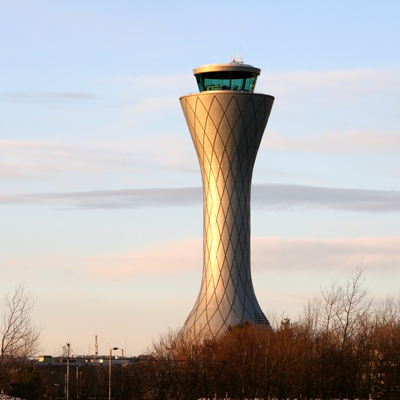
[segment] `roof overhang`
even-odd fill
[[[193,70],[194,75],[210,72],[229,71],[235,71],[255,73],[258,75],[260,75],[261,70],[250,65],[245,64],[227,63],[220,64],[208,64]]]

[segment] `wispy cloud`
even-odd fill
[[[127,165],[131,159],[128,154],[124,155],[117,151],[112,151],[99,147],[86,148],[82,146],[66,145],[58,143],[18,141],[4,140],[0,142],[0,176],[7,177],[43,177],[47,178],[52,175],[56,175],[60,176],[61,173],[76,171],[88,173],[112,171],[122,165]]]
[[[156,243],[149,245],[138,251],[106,256],[91,256],[82,258],[80,262],[84,265],[83,274],[89,276],[95,276],[100,279],[108,279],[111,277],[118,279],[129,278],[139,276],[158,276],[179,274],[196,271],[200,273],[202,266],[202,239],[193,239],[164,243]]]
[[[3,277],[9,280],[16,279],[23,274],[25,278],[30,280],[40,278],[44,275],[58,282],[69,281],[82,277],[87,279],[110,280],[115,280],[145,276],[162,276],[196,272],[201,276],[202,260],[202,238],[166,242],[150,243],[135,250],[115,253],[89,254],[78,256],[70,253],[66,255],[48,255],[24,256],[20,254],[9,254],[5,252],[0,253],[0,270]]]
[[[394,191],[373,190],[330,188],[300,185],[270,184],[263,185],[255,185],[252,194],[252,205],[257,208],[267,208],[287,210],[294,208],[310,209],[317,208],[327,208],[342,211],[365,212],[396,212],[400,211],[400,191]]]
[[[400,153],[400,131],[376,130],[363,130],[338,131],[330,131],[326,130],[317,134],[309,135],[293,136],[283,135],[276,132],[267,132],[265,140],[262,141],[261,149],[269,151],[285,151],[300,152],[323,153],[340,153],[344,154],[355,153],[374,153],[372,154],[382,153],[395,154]]]
[[[202,188],[168,188],[166,189],[137,189],[115,190],[105,190],[81,192],[57,193],[30,194],[12,195],[0,195],[0,204],[46,204],[58,207],[77,208],[103,208],[112,209],[133,208],[156,207],[176,207],[197,205],[201,205],[202,195]]]
[[[81,172],[89,176],[95,174],[109,175],[116,172],[120,174],[126,172],[132,174],[133,172],[144,174],[153,166],[159,168],[163,166],[175,170],[187,173],[198,172],[197,162],[194,151],[190,149],[193,154],[188,155],[188,151],[182,143],[181,138],[170,135],[166,137],[156,136],[144,138],[134,138],[120,143],[110,143],[92,142],[88,144],[80,143],[79,145],[47,142],[43,141],[24,141],[0,140],[0,177],[25,178],[42,178],[57,177],[70,172]],[[190,146],[189,138],[186,143]]]
[[[269,184],[263,185],[254,185],[252,193],[252,206],[256,208],[287,211],[297,209],[317,209],[322,208],[342,211],[383,213],[400,211],[400,191],[390,191],[330,188],[298,185]],[[115,209],[155,207],[159,208],[168,207],[181,207],[202,206],[202,188],[163,188],[141,189],[107,190],[55,193],[22,194],[16,195],[0,195],[0,204],[44,204],[61,208],[100,208]]]
[[[348,102],[356,98],[360,99],[385,93],[387,96],[389,93],[399,97],[398,88],[400,84],[399,68],[388,68],[386,69],[366,69],[319,71],[272,71],[264,70],[259,80],[257,88],[262,92],[272,94],[283,101],[292,103],[302,101],[310,96],[323,101],[322,105],[328,105],[336,102],[340,100]]]
[[[252,260],[254,268],[275,273],[286,271],[294,274],[331,271],[332,276],[342,275],[343,271],[350,271],[363,264],[369,271],[385,273],[400,273],[400,237],[380,237],[321,239],[310,238],[306,239],[266,237],[257,237],[252,239]]]
[[[102,99],[102,96],[95,94],[91,93],[77,92],[6,92],[4,93],[0,93],[0,101],[15,102],[34,102],[38,103],[61,102],[65,102],[86,101],[97,100]]]

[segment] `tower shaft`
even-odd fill
[[[230,327],[246,321],[257,323],[268,324],[255,296],[250,269],[250,200],[252,173],[256,157],[274,100],[272,96],[241,91],[226,90],[208,91],[181,97],[180,101],[200,163],[203,185],[204,207],[204,258],[202,284],[197,300],[183,327],[183,333],[190,332],[195,336],[207,334],[214,337],[225,331]]]

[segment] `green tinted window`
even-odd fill
[[[231,71],[220,71],[216,72],[209,72],[201,74],[196,75],[196,78],[200,92],[204,91],[217,90],[231,90],[248,91],[253,92],[254,90],[257,78],[257,74],[249,72]]]
[[[200,92],[204,91],[204,89],[205,91],[203,82],[202,78],[202,75],[196,75],[196,78],[197,82]]]

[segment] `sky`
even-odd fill
[[[373,1],[361,0],[326,2],[307,0],[204,1],[197,3],[188,1],[20,0],[0,0],[0,296],[11,293],[17,282],[25,282],[35,301],[32,321],[43,330],[42,353],[56,355],[67,341],[77,355],[94,353],[94,337],[98,334],[99,352],[106,355],[111,347],[124,347],[126,355],[139,355],[169,329],[179,330],[192,308],[200,288],[202,271],[202,195],[200,169],[179,101],[181,95],[198,92],[192,70],[205,64],[227,62],[242,55],[245,62],[262,70],[255,90],[276,97],[254,168],[252,196],[252,276],[257,297],[265,314],[298,318],[307,302],[333,281],[345,282],[358,267],[364,267],[365,284],[376,301],[400,291],[400,54],[398,50],[400,3],[394,0]]]

